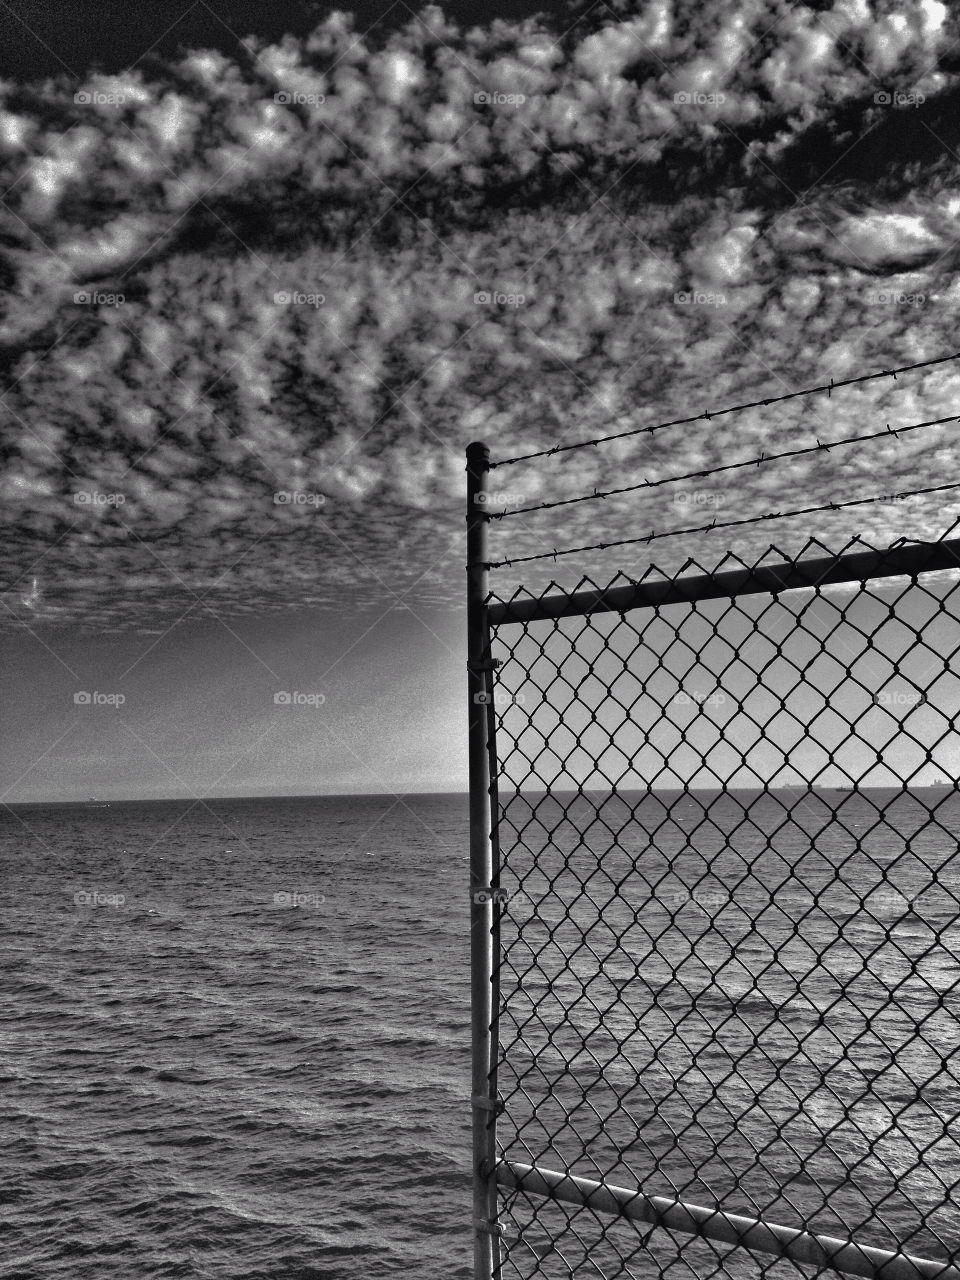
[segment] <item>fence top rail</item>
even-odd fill
[[[624,612],[638,608],[817,587],[847,583],[864,583],[870,579],[900,576],[960,568],[960,538],[930,542],[914,542],[883,550],[872,550],[730,570],[652,582],[642,582],[535,597],[526,596],[505,601],[496,600],[487,604],[489,622],[496,626],[608,612]]]

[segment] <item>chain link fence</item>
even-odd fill
[[[792,563],[757,562],[716,573],[581,584],[578,592],[486,598],[474,652],[487,735],[491,869],[472,897],[491,941],[489,1069],[473,1076],[486,1082],[481,1122],[497,1153],[480,1171],[498,1186],[497,1220],[477,1223],[497,1241],[490,1271],[502,1277],[803,1276],[826,1270],[904,1280],[960,1280],[960,755],[955,729],[960,706],[959,539],[823,556],[814,540]]]

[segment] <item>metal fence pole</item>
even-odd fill
[[[487,550],[488,518],[485,504],[489,451],[486,445],[476,441],[467,448],[467,600],[469,765],[472,1079],[472,1138],[474,1280],[493,1280],[501,1273],[497,1218],[496,1147],[496,1098],[491,1096],[495,1048],[492,1037],[493,924],[494,920],[490,795],[489,721],[488,709],[492,695],[492,667],[485,601],[488,593]]]

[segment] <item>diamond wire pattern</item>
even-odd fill
[[[901,578],[775,596],[770,594],[494,627],[500,864],[499,1032],[500,1154],[508,1159],[954,1264],[960,1238],[960,800],[954,726],[960,704],[960,582]],[[501,1198],[503,1276],[735,1276],[808,1274],[791,1262],[503,1188]],[[904,791],[911,781],[928,783],[932,765],[946,772],[948,784]]]

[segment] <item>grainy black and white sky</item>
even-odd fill
[[[5,534],[2,786],[5,800],[451,789],[465,786],[462,452],[477,437],[502,457],[942,355],[958,347],[960,23],[940,0],[578,3],[567,7],[365,4],[348,13],[313,4],[89,3],[65,14],[63,6],[16,0],[0,7],[3,515]],[[953,494],[899,500],[897,494],[956,478],[955,424],[861,446],[497,524],[493,551],[512,556],[822,501],[881,496],[870,506],[501,571],[498,589],[677,568],[691,555],[708,568],[728,549],[755,561],[772,543],[794,556],[813,534],[828,546],[940,535],[958,516]],[[503,493],[540,502],[956,413],[960,366],[939,369],[502,470]],[[278,690],[313,699],[278,707]]]

